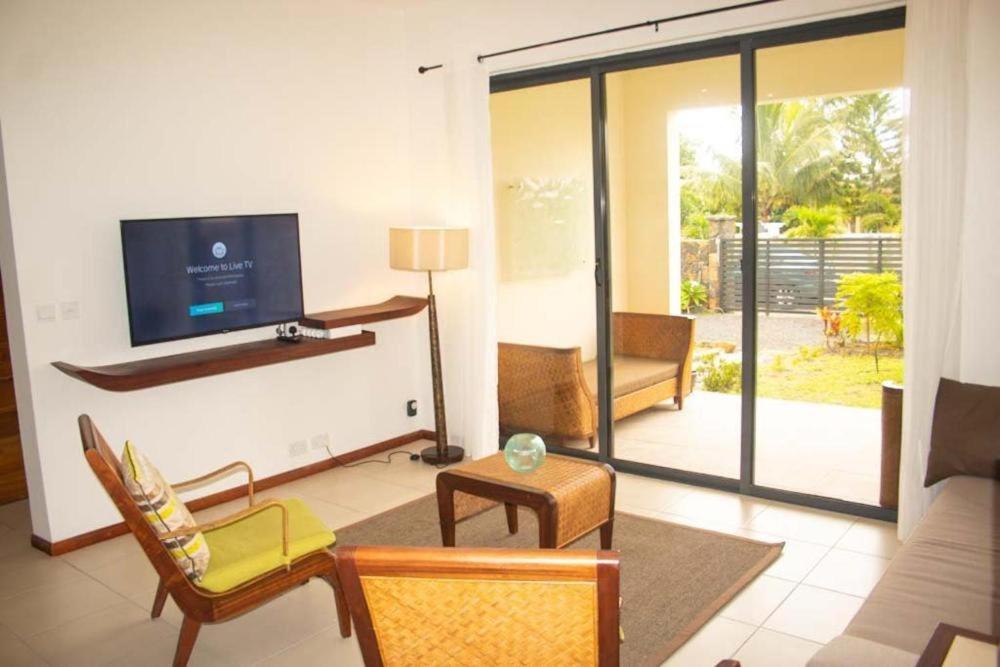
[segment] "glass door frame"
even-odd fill
[[[757,258],[756,53],[758,49],[899,29],[905,26],[905,6],[886,10],[654,49],[491,76],[490,93],[581,79],[590,80],[591,138],[593,155],[595,259],[595,297],[597,308],[597,333],[599,441],[598,453],[558,447],[559,453],[609,462],[619,471],[741,493],[746,495],[894,522],[898,512],[884,507],[755,484],[755,449],[757,361]],[[612,398],[613,374],[612,353],[611,252],[606,115],[606,73],[733,55],[740,55],[740,94],[742,141],[742,373],[740,459],[740,475],[737,479],[615,458]]]

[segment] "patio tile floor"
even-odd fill
[[[878,505],[881,461],[881,415],[879,410],[787,400],[761,398],[757,400],[756,482],[760,485],[870,504]],[[617,422],[615,426],[615,458],[722,476],[738,478],[740,462],[740,395],[695,391],[686,399],[682,412],[668,401]],[[587,443],[571,443],[575,446],[585,447]]]

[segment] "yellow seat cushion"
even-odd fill
[[[227,591],[309,553],[332,545],[336,539],[334,533],[299,499],[282,500],[289,512],[289,552],[287,560],[282,553],[282,511],[276,507],[269,508],[227,526],[203,532],[212,556],[207,570],[198,584],[201,588],[217,593]]]

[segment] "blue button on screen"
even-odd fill
[[[224,310],[224,306],[223,302],[211,302],[213,303],[197,304],[189,306],[189,316],[194,317],[205,315],[222,313]]]

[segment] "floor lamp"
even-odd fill
[[[429,331],[436,439],[436,445],[420,452],[423,462],[436,465],[454,463],[462,460],[465,451],[460,447],[449,446],[447,432],[436,305],[432,277],[433,272],[468,268],[468,230],[461,228],[435,227],[415,227],[411,228],[390,228],[390,267],[395,269],[427,272],[429,291],[428,297]]]

